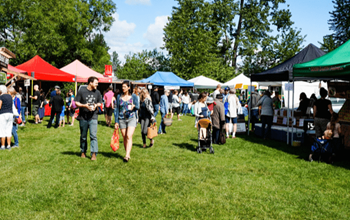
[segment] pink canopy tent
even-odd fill
[[[20,69],[17,68],[12,66],[12,65],[9,64],[8,67],[9,70],[14,71],[20,73],[27,73],[27,71]]]
[[[60,69],[61,70],[75,76],[77,76],[77,82],[86,83],[89,77],[94,76],[98,78],[100,83],[112,83],[112,78],[106,77],[105,77],[101,74],[93,70],[82,63],[78,60],[76,60],[71,63]]]

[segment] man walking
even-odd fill
[[[58,88],[58,90],[56,90],[56,95],[52,97],[51,97],[50,101],[51,109],[51,114],[49,122],[47,126],[47,128],[51,128],[53,119],[55,119],[54,118],[56,114],[56,122],[55,127],[56,129],[59,125],[59,122],[60,114],[62,111],[62,107],[64,104],[64,102],[60,94],[61,94],[61,92]]]
[[[40,96],[39,87],[38,85],[34,85],[34,92],[33,96],[29,96],[29,98],[33,99],[33,103],[32,101],[33,106],[32,113],[35,118],[35,124],[38,124],[40,120],[39,113],[38,115],[38,111],[40,104]]]
[[[155,86],[151,96],[152,102],[152,104],[154,108],[154,117],[156,117],[158,113],[159,109],[160,98],[159,97],[158,88],[159,87]]]
[[[217,94],[216,97],[214,105],[212,118],[213,130],[213,135],[214,143],[219,144],[219,139],[220,131],[222,132],[224,124],[225,124],[225,109],[222,101],[223,97],[223,95],[221,94]]]
[[[98,84],[98,77],[88,77],[88,87],[81,87],[78,92],[76,98],[75,102],[77,107],[79,107],[79,114],[76,120],[79,120],[81,137],[80,135],[80,141],[81,157],[84,158],[86,157],[87,145],[87,135],[88,129],[90,132],[90,142],[91,160],[95,161],[98,151],[97,131],[98,117],[98,109],[102,104],[102,97],[100,92],[97,88]]]
[[[160,104],[161,122],[159,126],[158,134],[166,133],[165,129],[164,118],[168,113],[169,111],[168,97],[170,92],[169,90],[165,90],[164,96],[163,94],[161,97]]]

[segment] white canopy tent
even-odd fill
[[[241,88],[237,88],[236,86],[236,89],[242,89],[244,85],[249,86],[251,85],[250,78],[249,78],[242,73],[238,75],[238,76],[223,84],[223,86],[234,87],[238,84],[242,84]],[[257,82],[253,82],[252,85],[258,87],[258,83]]]
[[[197,89],[216,89],[216,88],[218,84],[222,85],[223,84],[217,81],[201,75],[201,76],[196,77],[187,81],[195,83],[194,84],[194,88]]]

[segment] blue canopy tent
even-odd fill
[[[157,86],[172,86],[189,87],[193,87],[195,83],[187,81],[179,77],[172,72],[162,72],[158,71],[149,77],[140,81],[140,82],[145,83],[152,83]]]

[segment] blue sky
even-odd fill
[[[111,52],[116,51],[119,55],[122,61],[124,61],[124,56],[129,53],[141,52],[143,50],[150,50],[163,46],[163,29],[167,21],[167,17],[171,15],[172,7],[177,5],[176,0],[114,0],[117,6],[117,10],[114,15],[115,21],[110,31],[104,35]],[[318,41],[322,41],[322,37],[327,34],[330,34],[328,22],[330,18],[329,12],[333,10],[333,4],[331,0],[286,0],[285,8],[287,4],[292,13],[292,19],[295,23],[294,26],[301,30],[301,35],[307,35],[303,45],[307,46],[310,42],[319,47]]]

